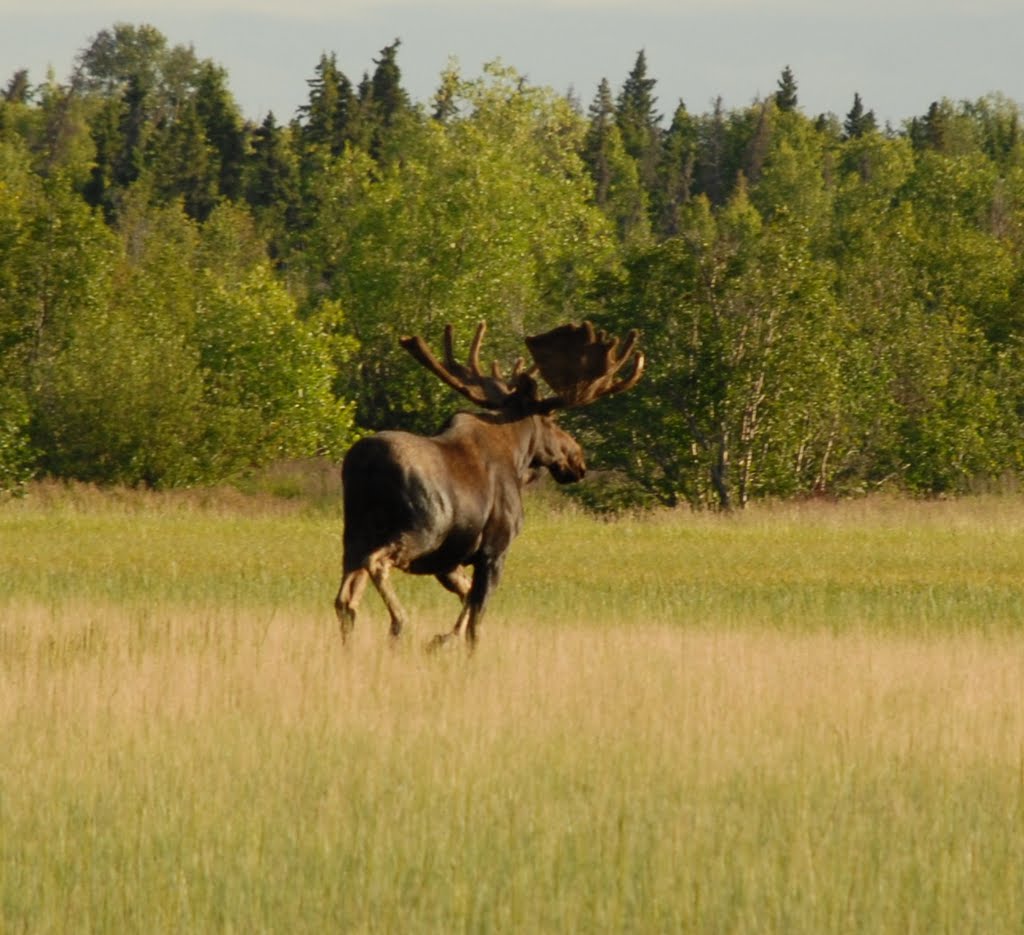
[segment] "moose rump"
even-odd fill
[[[374,554],[386,549],[389,562],[401,570],[415,574],[444,575],[469,562],[479,547],[489,499],[487,486],[477,464],[432,439],[397,431],[386,431],[360,440],[348,451],[342,469],[345,517],[343,565],[346,572],[365,566]],[[453,470],[453,461],[462,469]]]

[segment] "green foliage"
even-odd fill
[[[417,332],[435,344],[450,321],[462,349],[478,320],[491,324],[485,357],[509,363],[522,353],[522,335],[588,316],[619,333],[638,326],[649,359],[647,376],[631,393],[565,419],[586,443],[592,464],[614,470],[585,494],[592,504],[742,507],[750,498],[857,493],[890,485],[926,495],[976,489],[1018,475],[1024,461],[1024,389],[1018,376],[1024,340],[1024,156],[1019,105],[996,93],[976,101],[939,100],[899,130],[881,129],[856,93],[847,116],[803,114],[792,69],[785,67],[773,94],[746,107],[692,113],[679,101],[665,130],[643,50],[618,91],[602,80],[589,111],[497,63],[468,80],[453,63],[444,71],[429,113],[403,89],[397,40],[383,48],[357,84],[326,51],[313,70],[307,103],[290,123],[243,123],[223,69],[150,27],[119,24],[92,37],[67,84],[15,72],[0,98],[0,487],[37,471],[96,480],[163,485],[209,482],[279,458],[340,451],[357,428],[435,429],[453,407],[452,395],[400,352],[397,336]]]
[[[30,415],[28,404],[23,394],[13,387],[0,384],[0,495],[19,491],[33,473],[33,454],[28,438],[27,431]]]
[[[204,421],[201,445],[208,471],[215,477],[228,476],[250,466],[320,453],[339,458],[351,436],[352,413],[331,394],[333,374],[330,344],[324,329],[338,323],[326,315],[303,322],[297,318],[294,302],[264,264],[251,270],[239,285],[211,279],[202,289],[192,342],[198,351],[198,363],[204,375],[203,396],[210,415]]]
[[[266,265],[263,246],[244,210],[220,209],[200,228],[178,207],[152,209],[138,198],[123,201],[119,237],[60,180],[36,181],[16,153],[8,150],[0,191],[0,247],[3,251],[0,390],[6,403],[0,441],[4,486],[15,483],[36,464],[48,473],[94,481],[163,486],[217,480],[250,466],[322,451],[338,455],[352,427],[349,408],[335,398],[337,309],[302,321],[292,298]]]
[[[614,260],[613,245],[605,218],[590,202],[591,186],[578,152],[585,126],[562,98],[524,84],[515,72],[493,65],[481,80],[452,82],[456,115],[443,122],[408,125],[401,163],[379,167],[366,152],[351,149],[328,166],[316,186],[317,214],[310,230],[304,256],[311,295],[324,291],[343,305],[362,350],[350,373],[349,395],[359,398],[361,424],[377,427],[402,421],[435,428],[440,391],[411,365],[395,341],[400,333],[419,333],[438,340],[444,323],[451,322],[466,339],[479,319],[489,321],[493,330],[488,352],[505,361],[521,354],[520,336],[573,315],[595,275]]]

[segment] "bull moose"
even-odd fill
[[[489,593],[497,584],[508,548],[523,524],[522,489],[546,468],[560,485],[580,481],[586,470],[582,448],[556,421],[558,409],[579,407],[635,386],[644,371],[644,355],[637,350],[635,330],[621,344],[589,323],[565,325],[525,339],[534,363],[527,369],[521,357],[507,379],[496,362],[489,374],[481,370],[479,355],[487,325],[481,321],[475,332],[466,366],[455,361],[452,325],[444,330],[444,363],[440,363],[420,336],[401,338],[400,345],[431,373],[486,412],[458,412],[437,436],[426,437],[401,431],[383,431],[355,442],[342,465],[344,519],[342,580],[334,603],[344,641],[354,626],[357,607],[369,581],[373,582],[389,611],[391,637],[398,637],[407,619],[388,578],[391,568],[434,577],[463,602],[454,629],[431,640],[431,648],[463,635],[472,650]],[[555,394],[543,398],[534,374],[538,374]],[[634,361],[628,376],[617,376],[631,357]],[[472,568],[471,580],[463,569]]]

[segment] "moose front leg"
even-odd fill
[[[477,638],[477,627],[482,619],[486,604],[491,592],[498,584],[504,562],[504,554],[493,557],[484,557],[475,564],[472,584],[466,603],[465,636],[467,647],[471,652],[475,647]]]
[[[503,563],[504,555],[496,558],[484,557],[473,562],[473,575],[471,584],[460,572],[456,571],[444,576],[438,576],[444,586],[464,598],[464,604],[454,627],[450,632],[436,635],[427,645],[428,650],[438,649],[453,638],[458,639],[464,635],[468,651],[475,648],[477,637],[477,627],[482,617],[490,591],[497,585]]]

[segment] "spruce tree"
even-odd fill
[[[859,94],[855,92],[853,104],[844,121],[844,139],[857,139],[877,129],[877,122],[873,111],[864,109],[863,103]]]
[[[645,51],[640,49],[633,68],[625,81],[617,99],[616,120],[627,153],[635,159],[638,165],[640,180],[647,192],[653,191],[656,185],[658,160],[660,155],[661,132],[659,125],[661,118],[655,107],[657,100],[653,93],[656,83],[656,79],[648,78]]]
[[[678,234],[682,207],[692,199],[698,147],[698,133],[696,121],[687,111],[684,103],[680,101],[673,115],[672,122],[664,138],[655,208],[656,214],[656,230],[659,235],[669,237]]]
[[[393,43],[380,51],[381,59],[374,59],[375,69],[371,80],[373,101],[379,120],[387,127],[391,126],[400,115],[409,108],[410,103],[408,95],[401,85],[401,73],[396,60],[400,40],[396,38]]]
[[[277,124],[274,114],[270,111],[259,128],[252,133],[251,154],[247,163],[245,190],[246,201],[255,208],[266,208],[283,203],[294,203],[298,196],[298,176],[296,163],[285,131]]]
[[[232,200],[239,198],[242,192],[242,176],[246,152],[246,133],[235,102],[227,88],[227,74],[223,69],[206,60],[199,65],[195,98],[195,103],[197,115],[203,127],[206,139],[217,160],[218,186],[221,195]]]
[[[699,155],[696,168],[697,188],[699,192],[705,194],[714,206],[722,204],[731,190],[734,179],[729,177],[726,118],[722,97],[715,99],[713,112],[702,116],[699,127]]]
[[[795,110],[798,105],[797,83],[791,68],[788,64],[783,70],[777,85],[777,90],[774,96],[775,102],[780,111],[787,112]]]
[[[303,149],[308,157],[315,151],[323,155],[339,155],[351,137],[351,130],[356,102],[351,83],[342,71],[338,68],[335,53],[321,55],[313,78],[306,81],[310,89],[308,103],[299,108],[302,129],[301,133]]]
[[[931,149],[942,152],[946,147],[946,139],[951,117],[950,109],[945,101],[940,103],[936,101],[931,104],[925,118],[916,118],[911,122],[910,137],[916,148],[921,149]]]
[[[372,102],[369,107],[370,137],[370,153],[381,162],[385,157],[388,138],[392,130],[404,115],[410,111],[410,98],[401,85],[401,73],[396,60],[400,40],[396,39],[393,43],[380,51],[381,59],[374,59],[375,68],[370,84]]]
[[[583,158],[594,181],[595,189],[595,201],[600,207],[607,203],[611,179],[611,165],[609,153],[609,139],[615,118],[615,107],[608,81],[602,78],[594,99],[589,109],[589,123],[584,143]]]
[[[298,160],[290,141],[288,131],[278,126],[273,113],[268,113],[262,125],[253,132],[250,156],[246,166],[244,192],[245,197],[269,242],[270,254],[276,258],[282,256],[288,233],[299,226],[301,217],[301,184]]]
[[[0,96],[5,102],[15,104],[24,104],[28,103],[31,91],[28,69],[23,68],[16,71],[8,82],[5,89]]]
[[[589,112],[589,121],[582,154],[594,183],[594,200],[616,227],[621,242],[626,243],[646,240],[650,232],[647,195],[639,181],[637,163],[625,150],[621,134],[615,119],[615,107],[608,81],[602,78]]]
[[[149,119],[148,110],[150,94],[146,76],[141,72],[131,76],[121,97],[120,117],[118,127],[118,143],[113,152],[113,164],[112,179],[117,188],[126,188],[139,178],[145,163],[145,155],[152,129],[152,123]]]
[[[169,202],[179,197],[188,216],[199,221],[205,220],[218,202],[218,161],[207,141],[205,129],[194,100],[187,100],[182,107],[177,120],[158,136],[159,143],[151,159],[154,189],[162,199]]]

